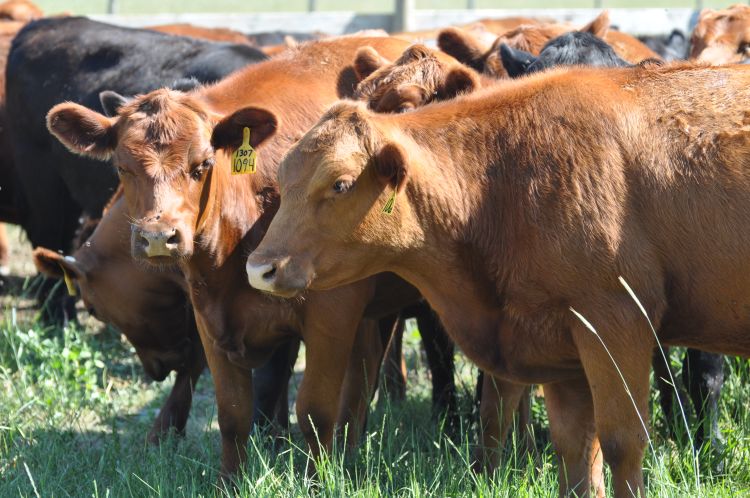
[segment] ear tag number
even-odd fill
[[[256,167],[257,154],[255,150],[250,144],[250,127],[244,127],[243,132],[243,140],[242,144],[237,150],[233,152],[231,160],[231,175],[250,174],[255,173]]]
[[[392,214],[395,205],[396,195],[396,190],[395,187],[391,195],[383,207],[382,212],[389,215]]]
[[[60,266],[63,272],[65,285],[66,285],[68,295],[72,297],[77,296],[77,290],[75,285],[72,279],[67,271],[61,263]]]

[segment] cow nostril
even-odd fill
[[[180,232],[175,232],[173,235],[168,238],[167,243],[169,245],[175,245],[179,244],[181,239],[179,233]]]
[[[265,280],[272,280],[274,277],[276,273],[277,269],[277,266],[274,262],[271,266],[271,268],[267,271],[263,273],[262,278]]]

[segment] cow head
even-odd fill
[[[222,117],[211,112],[192,94],[166,89],[160,89],[119,104],[114,117],[108,117],[76,104],[67,103],[56,106],[48,114],[47,120],[50,131],[73,152],[100,159],[111,159],[117,169],[123,188],[132,227],[131,248],[133,257],[157,266],[171,265],[193,255],[196,237],[200,234],[208,215],[218,203],[215,193],[225,174],[229,174],[228,157],[215,153],[211,143],[213,127]],[[254,122],[245,122],[253,128],[251,143],[255,147],[277,123]],[[223,167],[213,170],[216,164],[223,161]],[[243,115],[246,120],[259,117]]]
[[[703,9],[691,37],[691,48],[690,57],[697,60],[716,64],[739,63],[750,56],[750,6],[738,4],[722,10]]]
[[[370,121],[372,116],[362,103],[344,102],[336,105],[286,154],[279,171],[281,205],[259,247],[248,259],[246,268],[250,284],[263,291],[286,297],[294,296],[306,288],[327,289],[348,283],[378,272],[402,251],[423,240],[419,224],[406,199],[406,191],[411,174],[405,151]],[[383,210],[395,197],[395,205],[390,215]]]
[[[121,201],[102,220],[89,240],[71,256],[65,256],[44,248],[36,248],[33,254],[34,263],[39,271],[51,277],[63,278],[65,272],[78,288],[83,302],[89,313],[119,329],[134,346],[147,374],[155,380],[163,380],[170,371],[181,367],[189,362],[195,347],[200,347],[187,306],[185,294],[176,282],[175,276],[164,273],[153,273],[141,268],[130,256],[127,243],[129,228]]]
[[[433,101],[450,99],[462,93],[470,92],[480,86],[479,77],[474,71],[422,45],[410,46],[393,64],[382,58],[372,47],[364,47],[358,51],[354,65],[358,74],[366,77],[358,84],[353,98],[367,102],[368,107],[378,112],[403,112],[419,107]]]

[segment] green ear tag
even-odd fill
[[[395,187],[391,195],[383,207],[382,212],[389,215],[392,214],[395,205],[396,195],[396,190]]]
[[[68,294],[69,296],[73,297],[77,296],[77,290],[74,283],[72,279],[65,268],[61,263],[60,266],[63,272],[65,285],[66,285]]]
[[[257,156],[255,149],[250,144],[250,127],[244,127],[243,132],[243,140],[242,144],[237,150],[233,152],[231,160],[231,171],[232,175],[249,174],[255,173]]]

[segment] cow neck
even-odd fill
[[[399,141],[407,147],[410,171],[406,191],[409,206],[423,236],[417,247],[396,261],[394,271],[416,286],[453,330],[473,329],[479,335],[496,324],[502,307],[506,283],[510,277],[505,265],[499,263],[495,255],[500,239],[503,247],[512,246],[516,239],[511,224],[513,215],[509,215],[502,202],[494,208],[488,204],[504,197],[502,184],[495,180],[505,177],[502,173],[486,168],[487,164],[498,164],[492,146],[503,127],[493,123],[493,137],[479,141],[469,133],[458,133],[455,120],[444,119],[436,121],[447,125],[412,128],[412,117],[407,114],[391,119],[407,121],[406,126],[401,126]],[[464,126],[469,129],[479,125],[465,122]],[[477,223],[489,223],[483,227]]]

